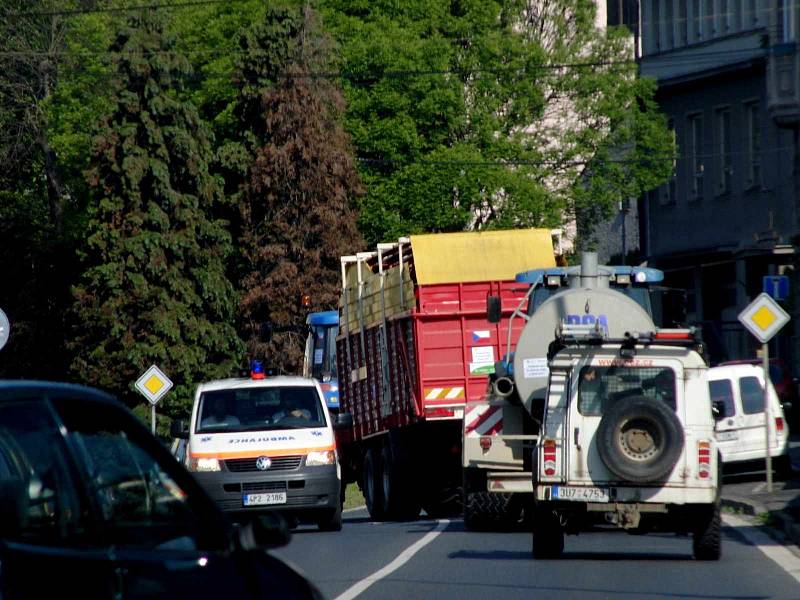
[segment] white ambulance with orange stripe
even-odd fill
[[[250,378],[217,380],[199,385],[196,392],[188,436],[187,464],[200,483],[224,511],[243,513],[263,511],[280,511],[291,522],[297,521],[316,523],[321,530],[340,530],[342,525],[341,500],[341,473],[336,450],[334,427],[351,425],[353,419],[347,414],[337,415],[335,423],[328,411],[322,390],[316,380],[302,377],[266,377],[260,364],[254,362]]]

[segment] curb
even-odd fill
[[[750,500],[747,501],[739,499],[729,498],[721,498],[721,506],[733,509],[746,515],[753,517],[765,513],[769,514],[771,519],[769,524],[760,526],[765,529],[776,531],[783,535],[787,541],[797,546],[800,546],[800,524],[796,523],[792,517],[782,511],[770,511],[758,503]]]

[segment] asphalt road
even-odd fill
[[[527,533],[474,533],[466,531],[460,519],[445,521],[420,520],[408,523],[370,523],[364,510],[347,513],[342,533],[321,533],[310,527],[296,530],[289,545],[275,552],[301,568],[331,600],[370,599],[521,599],[542,598],[564,600],[671,600],[680,599],[703,600],[800,600],[800,552],[778,545],[752,524],[728,514],[725,518],[723,557],[719,562],[704,563],[691,560],[691,538],[656,534],[636,536],[616,531],[593,532],[567,537],[563,559],[551,561],[534,561],[530,556],[531,536]]]

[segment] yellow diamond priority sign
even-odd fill
[[[136,382],[135,386],[138,391],[147,398],[154,407],[173,385],[172,381],[155,365],[153,365],[144,372]]]
[[[766,343],[790,320],[790,316],[785,312],[781,306],[766,293],[760,293],[738,316],[738,320],[762,343]]]

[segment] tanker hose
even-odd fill
[[[494,383],[494,391],[497,396],[505,398],[508,397],[514,393],[515,387],[514,381],[508,377],[499,377]]]

